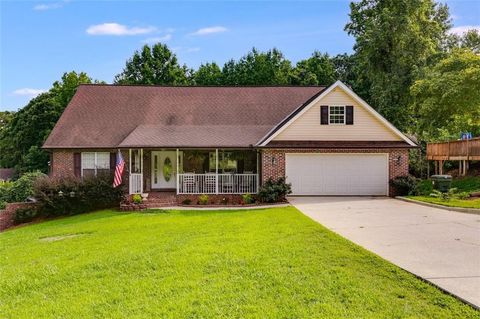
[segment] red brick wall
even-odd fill
[[[52,151],[52,158],[50,174],[53,177],[74,177],[74,166],[73,151],[65,151]]]
[[[263,149],[261,158],[262,168],[262,173],[261,177],[262,183],[271,177],[275,179],[281,177],[285,177],[285,153],[389,153],[389,179],[395,178],[395,177],[408,174],[408,149],[293,149]],[[390,186],[390,195],[394,197],[394,189]],[[400,157],[400,161],[396,160]]]

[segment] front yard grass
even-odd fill
[[[119,213],[109,210],[55,220],[10,230],[0,234],[0,313],[3,318],[301,318],[479,318],[478,312],[449,295],[326,229],[308,218],[292,207],[244,211],[154,211],[150,213]]]
[[[429,196],[430,193],[432,193],[433,189],[431,180],[424,180],[419,183],[418,188],[419,192],[419,196],[406,196],[409,198],[420,201],[446,206],[452,207],[471,208],[476,208],[480,209],[480,199],[464,199],[466,200],[458,199],[442,200],[442,199]],[[470,177],[457,178],[452,181],[452,188],[456,188],[460,192],[465,192],[472,193],[470,192],[480,191],[480,177],[474,176],[468,176]]]
[[[434,204],[446,206],[450,207],[471,208],[475,208],[480,209],[480,199],[464,199],[466,200],[459,199],[441,200],[443,199],[427,196],[408,196],[408,198]]]

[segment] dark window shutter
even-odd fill
[[[354,113],[353,106],[346,106],[346,122],[345,120],[346,125],[353,125],[354,121]]]
[[[116,153],[114,152],[112,153],[110,153],[110,168],[111,170],[115,170],[116,162]]]
[[[320,121],[321,125],[328,125],[329,121],[328,120],[328,114],[329,116],[328,106],[322,105],[321,108],[320,117]]]
[[[81,177],[81,153],[75,153],[73,154],[74,158],[74,175],[77,177]]]

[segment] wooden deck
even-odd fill
[[[467,160],[465,161],[474,160],[480,160],[480,137],[469,140],[464,140],[452,141],[440,143],[427,143],[427,160],[433,160],[437,161],[452,160],[456,161]]]

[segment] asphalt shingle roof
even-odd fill
[[[177,87],[143,86],[89,85],[81,85],[44,144],[44,148],[105,148],[141,146],[146,147],[247,147],[256,143],[287,116],[325,88],[323,87]]]

